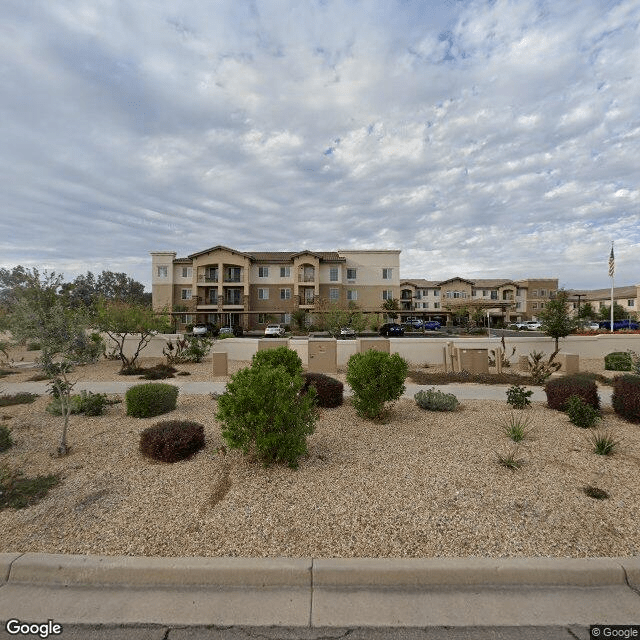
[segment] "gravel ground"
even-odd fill
[[[69,433],[71,452],[65,459],[52,456],[60,436],[61,420],[45,413],[46,396],[31,404],[0,408],[1,424],[9,425],[16,445],[0,456],[0,461],[29,475],[59,473],[63,481],[40,503],[24,510],[6,509],[0,512],[0,551],[162,556],[424,557],[449,556],[627,556],[640,554],[640,463],[640,426],[624,422],[605,406],[603,425],[623,442],[619,453],[606,458],[592,453],[586,432],[572,425],[566,416],[536,403],[526,411],[533,423],[532,435],[518,446],[524,465],[514,472],[497,463],[497,452],[506,452],[510,445],[500,426],[508,412],[507,402],[466,401],[457,413],[426,413],[409,400],[396,402],[383,423],[360,420],[347,399],[342,407],[322,410],[309,449],[298,470],[275,466],[267,468],[235,451],[216,453],[223,442],[215,416],[216,401],[208,396],[180,396],[175,412],[152,419],[127,418],[123,403],[110,406],[102,417],[72,416]],[[138,451],[139,433],[152,423],[166,419],[193,419],[205,425],[207,447],[190,459],[172,465],[145,459]],[[117,361],[78,368],[78,377],[85,380],[119,379]],[[191,372],[190,380],[211,380],[209,363],[178,367]],[[581,489],[590,484],[606,490],[611,498],[600,501],[587,497]],[[583,361],[580,369],[602,371],[602,361]],[[16,383],[33,375],[31,371],[4,378]],[[232,371],[248,363],[230,363]]]

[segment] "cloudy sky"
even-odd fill
[[[2,0],[0,7],[0,266],[35,266],[62,271],[68,279],[88,270],[124,271],[149,285],[151,250],[175,250],[180,257],[220,243],[245,251],[358,248],[401,248],[401,276],[440,279],[451,277],[557,277],[565,288],[609,287],[606,261],[615,240],[617,286],[640,283],[640,0],[78,0]]]

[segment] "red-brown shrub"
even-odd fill
[[[626,420],[633,422],[640,422],[640,376],[630,374],[614,377],[613,386],[612,405],[615,412]]]
[[[172,463],[189,457],[205,446],[204,426],[196,422],[172,420],[159,422],[143,431],[140,437],[140,450],[144,455],[160,461]]]

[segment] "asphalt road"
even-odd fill
[[[167,627],[151,625],[133,626],[105,626],[63,625],[62,635],[50,635],[51,639],[60,638],[64,640],[338,640],[342,639],[349,640],[590,640],[589,628],[581,626],[511,627],[463,627],[395,628],[317,628],[263,627]],[[10,635],[3,627],[0,631],[0,639],[33,638],[43,637],[38,635],[20,636]]]

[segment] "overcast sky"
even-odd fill
[[[640,0],[254,0],[2,0],[0,7],[0,266],[36,266],[60,271],[69,279],[87,271],[121,270],[150,285],[150,250],[175,250],[181,257],[220,243],[243,251],[401,248],[401,276],[440,279],[452,277],[557,277],[565,288],[609,287],[607,260],[615,240],[616,285],[640,284]]]

